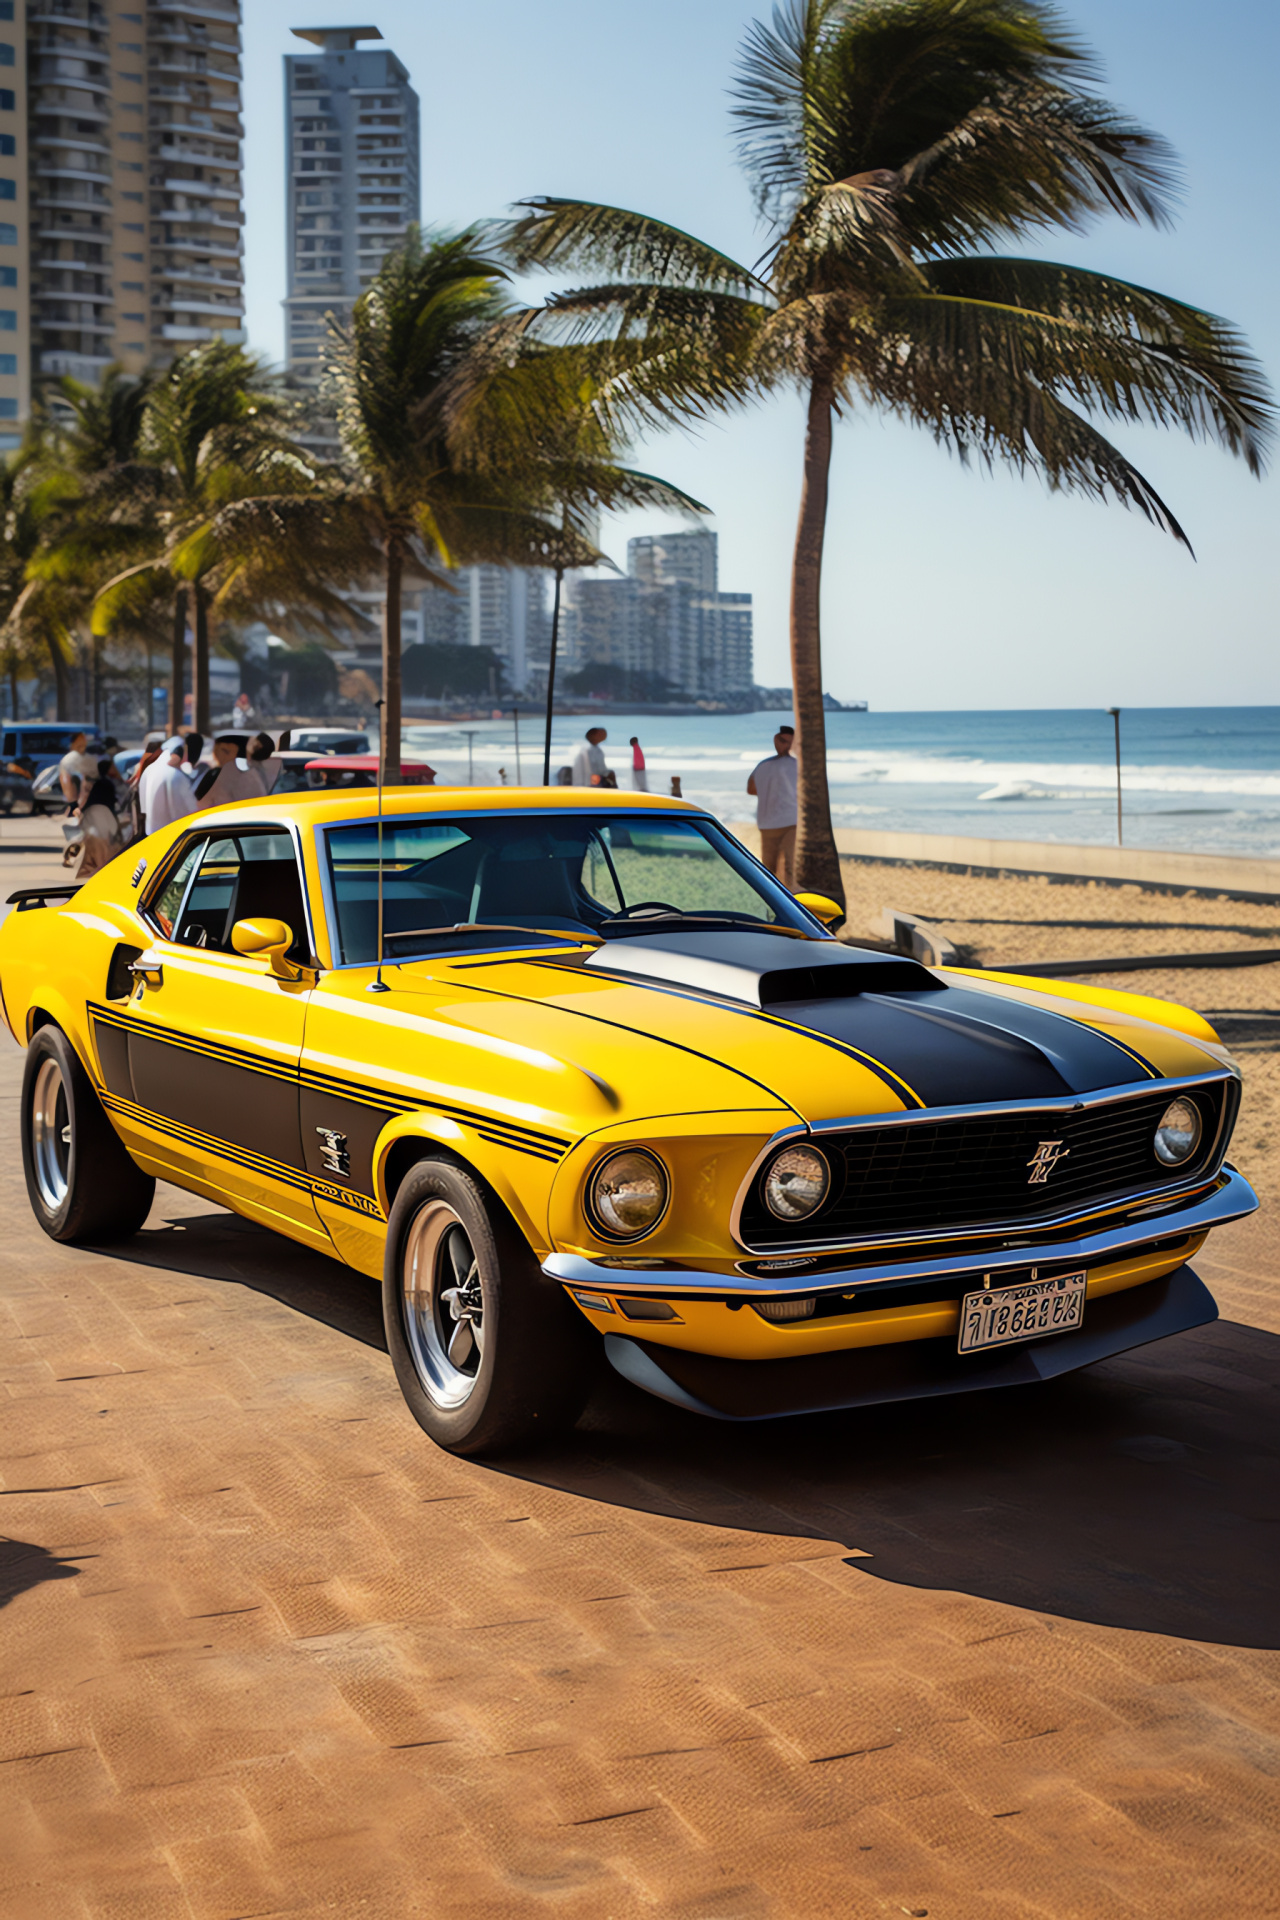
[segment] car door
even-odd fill
[[[231,930],[239,919],[268,917],[284,921],[296,934],[292,953],[304,967],[312,958],[296,845],[287,829],[267,827],[190,835],[142,908],[155,937],[135,966],[133,989],[124,1007],[99,1013],[98,1053],[115,1117],[134,1150],[181,1185],[210,1193],[267,1224],[319,1246],[328,1243],[315,1211],[300,1145],[298,1070],[313,973],[285,981],[264,958],[241,956],[231,946]]]

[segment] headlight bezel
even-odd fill
[[[773,1218],[788,1226],[802,1227],[819,1213],[830,1197],[834,1186],[834,1171],[829,1156],[811,1140],[792,1140],[782,1144],[769,1157],[759,1172],[759,1190],[765,1206]],[[769,1184],[773,1170],[790,1154],[806,1154],[818,1162],[822,1168],[825,1176],[821,1194],[811,1207],[804,1213],[785,1212],[775,1206],[770,1195]]]
[[[1171,1100],[1158,1121],[1152,1137],[1152,1148],[1155,1159],[1162,1169],[1172,1173],[1188,1169],[1194,1161],[1202,1146],[1206,1129],[1205,1117],[1198,1103],[1189,1094],[1179,1093]],[[1194,1122],[1190,1143],[1185,1152],[1174,1158],[1161,1150],[1161,1135],[1165,1132],[1170,1116],[1178,1108],[1189,1110]]]
[[[583,1188],[583,1210],[591,1230],[597,1237],[614,1245],[633,1244],[653,1234],[663,1224],[671,1208],[673,1185],[670,1171],[659,1154],[651,1146],[636,1144],[610,1147],[593,1162],[587,1173]],[[601,1213],[596,1198],[597,1184],[606,1168],[615,1161],[633,1156],[646,1161],[656,1169],[662,1185],[663,1194],[662,1205],[651,1222],[630,1232],[611,1226]]]

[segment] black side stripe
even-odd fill
[[[99,1095],[107,1109],[178,1142],[196,1149],[203,1155],[224,1160],[310,1195],[338,1203],[380,1221],[385,1218],[379,1205],[369,1197],[320,1180],[276,1160],[241,1148],[178,1122],[169,1120],[120,1097],[104,1093]]]
[[[183,1051],[194,1052],[252,1072],[262,1072],[319,1093],[391,1113],[435,1112],[476,1129],[485,1139],[540,1158],[557,1161],[569,1150],[571,1140],[487,1113],[427,1097],[385,1091],[305,1067],[285,1066],[245,1049],[162,1030],[112,1009],[90,1003],[88,1010],[95,1021]]]

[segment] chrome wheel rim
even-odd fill
[[[39,1067],[34,1084],[31,1120],[32,1152],[36,1184],[42,1200],[50,1213],[56,1213],[65,1201],[68,1191],[72,1132],[66,1087],[60,1067],[54,1058],[46,1058]]]
[[[473,1392],[483,1356],[485,1336],[482,1288],[474,1249],[460,1215],[442,1199],[427,1201],[415,1216],[407,1233],[402,1261],[403,1320],[409,1350],[421,1386],[435,1404],[443,1409],[460,1408]]]

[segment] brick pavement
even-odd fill
[[[168,1189],[126,1255],[56,1249],[33,1227],[13,1151],[0,1169],[4,1254],[0,1285],[0,1833],[0,1913],[8,1920],[247,1920],[265,1915],[620,1920],[661,1913],[710,1920],[929,1915],[935,1920],[1205,1920],[1276,1914],[1280,1758],[1275,1403],[1280,1361],[1273,1238],[1253,1223],[1224,1237],[1210,1277],[1235,1318],[1044,1388],[744,1430],[702,1423],[609,1381],[574,1436],[548,1454],[495,1467],[458,1462],[434,1450],[404,1412],[382,1345],[376,1288],[341,1268]],[[20,1055],[0,1051],[0,1139],[12,1144]]]

